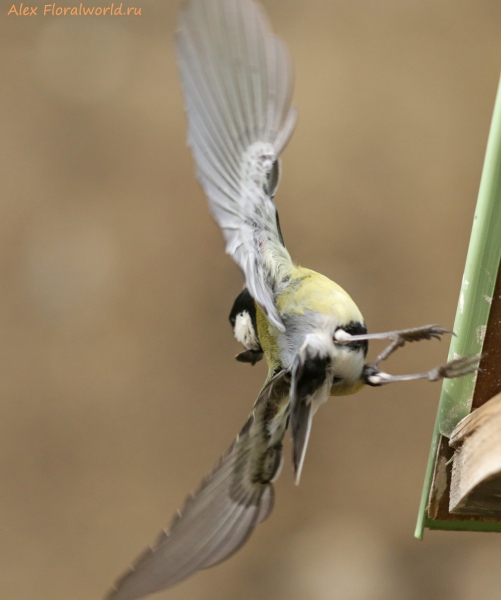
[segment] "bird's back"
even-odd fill
[[[326,316],[331,316],[343,323],[353,320],[363,321],[362,314],[355,303],[343,288],[325,276],[312,270],[298,266],[286,287],[277,299],[277,307],[280,315],[284,320],[297,315],[303,315],[309,311],[319,313]]]
[[[290,278],[277,297],[276,302],[279,315],[286,326],[284,334],[272,325],[261,310],[257,307],[257,322],[259,339],[268,364],[270,378],[277,369],[290,367],[290,358],[294,356],[307,335],[316,330],[322,330],[331,333],[338,327],[345,327],[352,323],[363,323],[363,316],[355,303],[343,288],[325,276],[314,271],[303,267],[294,267]]]

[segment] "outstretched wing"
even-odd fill
[[[234,443],[194,494],[187,498],[184,508],[175,517],[169,530],[163,531],[153,546],[147,549],[118,581],[107,597],[108,600],[133,600],[171,586],[200,570],[214,565],[226,559],[246,542],[255,526],[266,518],[272,510],[274,495],[272,480],[277,476],[281,464],[282,450],[281,442],[287,425],[289,384],[286,374],[280,373],[266,385],[257,400],[253,412]]]
[[[249,291],[272,323],[283,331],[284,327],[275,306],[277,288],[290,270],[291,260],[281,238],[277,213],[273,200],[279,177],[279,156],[293,131],[297,113],[291,106],[293,83],[292,66],[285,46],[270,30],[265,16],[259,6],[251,0],[190,0],[182,5],[177,36],[177,52],[184,92],[189,127],[188,140],[196,162],[198,178],[208,198],[211,211],[222,230],[226,243],[226,249],[243,271]]]

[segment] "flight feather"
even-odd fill
[[[296,120],[296,111],[291,105],[293,74],[291,62],[285,46],[271,31],[265,16],[259,6],[251,0],[192,0],[182,5],[176,44],[188,120],[188,141],[195,159],[198,178],[208,198],[211,212],[222,230],[226,243],[226,250],[243,271],[248,290],[271,322],[283,332],[284,327],[275,305],[275,300],[281,282],[287,278],[291,265],[291,259],[281,240],[273,197],[278,183],[279,156],[292,134]]]
[[[144,551],[134,563],[118,581],[108,595],[106,600],[133,600],[176,584],[199,570],[212,566],[228,558],[246,542],[255,526],[267,518],[273,508],[274,494],[272,482],[278,475],[282,459],[282,441],[287,424],[289,380],[282,371],[265,386],[257,399],[252,413],[229,450],[220,460],[210,475],[205,478],[197,491],[188,497],[182,510],[177,513],[168,530],[162,531],[156,542]]]

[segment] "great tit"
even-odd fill
[[[223,232],[227,250],[244,274],[246,289],[239,295],[229,316],[235,336],[246,348],[237,358],[253,364],[265,354],[269,373],[251,414],[234,443],[205,480],[153,546],[145,551],[116,584],[107,599],[132,600],[171,586],[201,569],[221,563],[246,542],[254,527],[268,516],[273,506],[273,480],[278,476],[282,459],[282,441],[290,419],[292,432],[294,472],[299,481],[314,412],[331,395],[353,394],[366,384],[374,386],[408,379],[457,377],[475,370],[477,358],[462,358],[422,374],[392,376],[380,370],[378,364],[407,342],[440,337],[448,331],[437,325],[379,334],[368,334],[362,314],[352,299],[341,287],[323,275],[294,264],[284,243],[274,199],[280,176],[279,157],[294,129],[297,111],[291,105],[293,82],[292,66],[285,46],[271,31],[262,10],[253,0],[191,0],[182,3],[176,42],[188,122],[188,141],[195,159],[197,175],[209,201],[210,210]],[[390,344],[370,365],[366,360],[369,339],[390,339]]]

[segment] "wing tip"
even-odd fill
[[[147,559],[154,554],[155,547],[160,541],[161,535],[166,533],[164,529],[155,542],[155,546],[150,546],[146,548],[122,574],[117,578],[112,587],[107,593],[103,600],[133,600],[140,597],[145,594],[133,595],[128,595],[125,591],[125,595],[122,594],[128,581],[135,573],[138,567]]]

